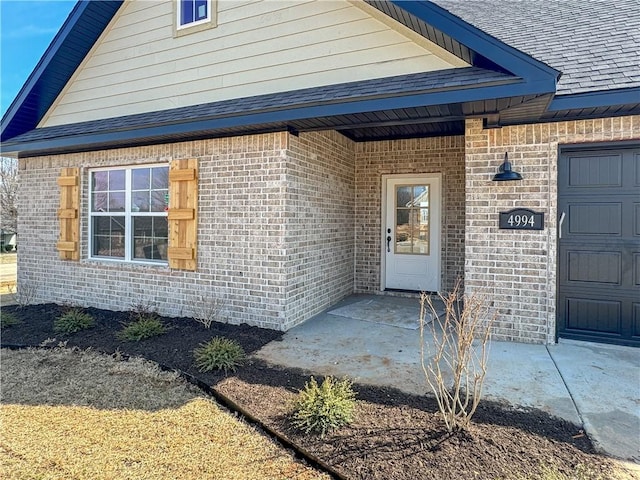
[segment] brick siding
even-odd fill
[[[557,171],[559,146],[570,144],[640,139],[640,116],[602,119],[505,127],[498,129],[482,129],[482,120],[468,120],[466,124],[466,229],[465,252],[465,291],[485,293],[495,307],[498,314],[495,332],[497,339],[524,342],[555,343],[556,325],[557,229]],[[528,208],[545,213],[545,228],[541,231],[499,230],[497,213],[517,207]],[[515,171],[523,174],[523,180],[516,182],[491,182],[492,178],[503,159],[506,151]]]
[[[205,298],[219,298],[225,300],[227,320],[232,323],[246,323],[280,330],[285,323],[286,273],[285,231],[281,221],[286,180],[288,133],[272,134],[198,141],[156,146],[81,153],[20,160],[20,225],[22,249],[19,261],[19,285],[34,285],[37,291],[36,302],[65,302],[123,311],[138,303],[154,304],[161,314],[191,317],[194,307]],[[96,167],[167,162],[173,158],[199,158],[198,267],[196,272],[171,270],[167,267],[95,260],[88,259],[88,169]],[[81,262],[61,261],[55,248],[59,230],[56,214],[58,189],[56,180],[61,167],[80,166],[82,170],[81,227]]]
[[[382,175],[441,172],[443,192],[441,253],[443,290],[449,290],[463,274],[466,292],[481,291],[488,295],[499,313],[496,339],[543,343],[555,340],[557,155],[559,146],[566,144],[640,139],[640,116],[619,118],[483,129],[481,120],[467,120],[465,136],[355,143],[334,132],[303,133],[299,137],[283,133],[205,140],[164,145],[20,159],[19,224],[21,235],[18,284],[36,287],[35,302],[67,302],[123,311],[136,303],[154,303],[161,314],[190,316],[202,298],[220,298],[225,300],[227,321],[284,330],[302,322],[352,292],[380,293]],[[87,248],[88,222],[88,169],[96,167],[158,163],[195,156],[199,161],[198,265],[197,272],[171,270],[167,267],[89,260]],[[61,261],[58,256],[57,177],[62,167],[79,166],[82,172],[81,224],[81,262]],[[498,230],[498,212],[519,206],[545,212],[545,230],[530,232]],[[500,183],[490,181],[506,152],[524,181]]]
[[[286,133],[217,139],[147,147],[91,152],[20,160],[20,228],[22,240],[19,271],[19,283],[36,288],[35,302],[64,302],[124,311],[134,304],[153,304],[162,315],[193,316],[195,306],[207,298],[224,299],[226,319],[233,323],[246,323],[274,329],[286,329],[305,320],[353,291],[353,232],[354,174],[352,142],[333,131],[293,137]],[[198,262],[197,272],[173,270],[166,267],[88,259],[88,170],[96,167],[160,163],[173,159],[195,157],[199,160]],[[60,168],[79,165],[82,170],[81,225],[81,262],[60,261],[56,247],[59,231],[56,214],[58,189],[56,181]]]
[[[353,292],[354,264],[354,143],[336,132],[306,133],[290,138],[287,169],[284,219],[287,260],[285,265],[286,273],[286,310],[287,328],[305,320]]]

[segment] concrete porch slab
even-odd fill
[[[352,319],[374,322],[380,324],[415,330],[419,329],[420,304],[418,299],[414,298],[390,297],[375,296],[372,298],[368,297],[361,300],[331,309],[327,313],[330,315],[335,315]],[[426,312],[425,319],[430,322],[431,313]],[[445,311],[441,307],[437,312],[439,316]]]

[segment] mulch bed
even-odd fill
[[[3,307],[1,311],[13,313],[22,323],[2,329],[2,345],[56,345],[63,341],[70,347],[90,348],[107,353],[120,352],[125,355],[143,357],[194,376],[228,398],[268,426],[330,466],[344,478],[359,479],[502,479],[539,478],[539,468],[555,469],[568,475],[574,473],[580,464],[598,475],[580,478],[609,478],[612,461],[595,453],[591,442],[578,426],[533,409],[515,409],[483,400],[475,416],[470,431],[449,435],[437,414],[437,406],[432,398],[406,394],[395,389],[356,385],[358,404],[356,418],[353,425],[324,437],[300,434],[292,429],[288,420],[289,407],[297,391],[304,386],[311,372],[274,367],[252,358],[234,374],[200,373],[192,365],[194,348],[218,335],[238,341],[249,355],[269,342],[280,340],[283,333],[249,326],[214,323],[209,330],[191,318],[161,318],[170,329],[166,334],[139,342],[120,341],[115,335],[130,318],[128,312],[115,312],[91,308],[85,310],[97,320],[94,328],[66,336],[53,332],[53,321],[65,310],[60,305],[48,304],[19,308],[15,306]]]

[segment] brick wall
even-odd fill
[[[354,164],[353,143],[334,131],[294,136],[284,133],[227,138],[139,148],[122,149],[27,159],[20,160],[20,210],[21,252],[19,262],[20,284],[36,286],[36,302],[67,302],[123,311],[136,303],[152,303],[164,315],[191,316],[204,297],[224,299],[227,320],[233,323],[246,323],[276,329],[286,329],[305,320],[353,291],[353,258]],[[171,270],[167,267],[104,261],[88,259],[88,172],[91,167],[161,163],[177,158],[199,158],[198,264],[196,272]],[[55,247],[60,233],[57,219],[58,197],[56,179],[62,167],[80,166],[82,170],[81,227],[81,262],[61,261]]]
[[[464,260],[464,204],[465,198],[464,137],[460,136],[428,138],[362,143],[356,143],[356,230],[355,235],[356,261],[355,292],[380,292],[380,270],[382,242],[381,224],[382,190],[382,174],[442,173],[442,222],[441,253],[442,277],[441,284],[444,290],[450,290],[458,278],[463,276]]]
[[[466,229],[465,252],[465,288],[467,293],[478,291],[486,293],[494,304],[499,315],[496,327],[496,339],[541,343],[555,342],[557,246],[556,236],[557,170],[559,146],[568,144],[640,139],[640,116],[591,120],[505,127],[498,129],[483,130],[481,120],[468,120],[466,126]],[[498,213],[517,207],[529,208],[545,213],[545,229],[541,231],[498,230]],[[516,182],[491,182],[492,177],[503,160],[506,151],[515,171],[522,173],[524,180]]]
[[[235,323],[243,322],[279,330],[285,324],[286,276],[287,255],[284,246],[285,234],[282,218],[286,180],[288,133],[273,134],[218,139],[157,146],[82,153],[20,160],[20,213],[21,249],[19,261],[19,284],[36,286],[36,302],[71,302],[83,305],[118,310],[128,309],[134,303],[154,303],[161,314],[190,316],[201,298],[224,298],[228,321]],[[198,267],[196,272],[172,270],[167,267],[89,260],[87,248],[88,222],[88,169],[94,167],[166,162],[173,159],[198,157],[199,161]],[[81,230],[81,262],[60,261],[55,247],[60,233],[56,215],[59,191],[56,181],[60,169],[69,166],[82,166]]]
[[[640,139],[640,116],[609,119],[532,125],[483,130],[481,120],[468,120],[466,136],[355,143],[334,132],[307,133],[296,137],[283,133],[216,139],[156,146],[81,153],[20,160],[19,221],[20,232],[19,283],[36,287],[35,302],[67,302],[112,309],[127,309],[134,303],[154,303],[162,314],[189,316],[201,297],[224,298],[229,321],[287,330],[351,292],[379,292],[380,283],[382,174],[443,173],[442,286],[448,291],[464,270],[466,292],[481,290],[489,294],[499,313],[496,338],[530,342],[552,342],[555,336],[557,155],[560,144]],[[94,167],[154,163],[193,157],[199,158],[199,185],[198,267],[197,272],[171,271],[168,267],[104,262],[87,259],[88,169]],[[82,234],[80,262],[60,261],[56,249],[59,229],[56,214],[58,203],[56,179],[62,167],[82,167]],[[497,214],[515,207],[526,207],[545,212],[546,228],[538,232],[499,231]],[[506,151],[524,181],[500,183],[490,181]]]
[[[336,132],[302,133],[290,138],[287,164],[284,220],[285,236],[285,246],[288,256],[285,266],[286,274],[287,328],[305,320],[353,292],[354,264],[354,205],[355,201],[354,184],[354,143]]]

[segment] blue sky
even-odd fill
[[[0,0],[0,110],[3,115],[38,62],[53,38],[66,19],[76,2],[75,0]]]

